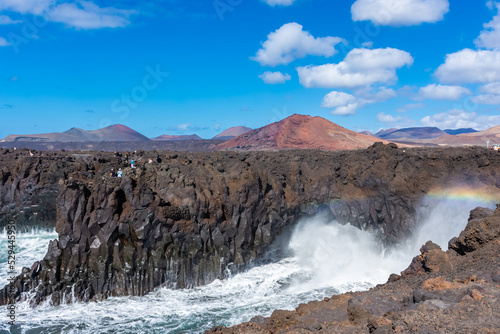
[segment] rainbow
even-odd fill
[[[431,198],[438,199],[442,199],[464,201],[475,201],[492,203],[493,204],[500,203],[500,190],[496,188],[490,187],[479,188],[461,187],[456,187],[454,188],[434,189],[427,193],[426,197]]]

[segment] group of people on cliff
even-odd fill
[[[122,168],[119,168],[117,171],[113,168],[111,168],[110,173],[110,177],[122,177],[123,173]],[[134,159],[133,158],[130,162],[130,168],[134,169],[136,168]],[[153,162],[153,161],[150,157],[148,160],[148,164],[152,164]],[[126,162],[128,162],[129,153],[128,155],[128,152],[125,156]],[[114,155],[118,157],[119,152],[117,150]]]

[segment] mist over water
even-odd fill
[[[377,284],[385,282],[391,273],[398,273],[406,268],[413,257],[419,253],[419,248],[428,240],[432,240],[446,250],[449,239],[457,235],[465,227],[470,210],[478,206],[494,207],[494,203],[487,202],[425,199],[420,217],[427,217],[415,232],[413,238],[393,249],[384,249],[373,235],[348,225],[343,226],[320,215],[300,221],[293,230],[280,253],[287,256],[276,257],[269,261],[221,281],[217,280],[211,284],[193,289],[180,290],[160,289],[144,297],[127,297],[111,298],[103,302],[86,304],[80,303],[54,307],[47,303],[36,308],[30,308],[26,302],[17,304],[17,328],[10,328],[4,320],[0,322],[0,333],[199,333],[216,325],[232,325],[246,321],[257,315],[268,316],[276,309],[293,309],[302,303],[351,290],[365,290]],[[34,232],[17,236],[18,243],[19,273],[22,266],[30,267],[34,261],[44,258],[49,240],[57,238],[56,233]],[[6,262],[7,238],[4,232],[0,237],[0,280],[2,287],[6,282]],[[7,314],[2,306],[0,313]]]

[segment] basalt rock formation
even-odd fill
[[[249,322],[229,328],[217,327],[205,332],[225,334],[240,333],[265,334],[296,333],[403,333],[409,332],[424,333],[497,333],[500,326],[500,302],[500,256],[500,203],[495,211],[479,207],[472,211],[466,228],[458,237],[451,240],[449,250],[445,252],[438,246],[429,241],[421,249],[422,254],[414,258],[411,265],[400,275],[392,274],[387,283],[376,287],[366,292],[348,293],[301,305],[294,311],[274,311],[270,318],[256,317]]]
[[[48,298],[56,305],[73,297],[81,301],[99,300],[109,296],[126,295],[144,295],[159,286],[194,287],[224,277],[226,268],[242,270],[262,255],[281,232],[301,217],[319,212],[328,213],[333,219],[372,231],[388,244],[401,242],[411,234],[416,221],[417,208],[425,194],[434,188],[455,186],[486,187],[497,193],[500,187],[498,175],[499,153],[479,148],[457,149],[401,149],[393,144],[386,145],[378,143],[365,150],[333,152],[315,151],[177,153],[138,152],[137,168],[132,169],[121,159],[109,153],[94,153],[84,157],[62,152],[54,161],[67,161],[61,167],[64,172],[56,182],[58,188],[56,229],[60,238],[51,242],[46,257],[27,269],[16,280],[16,295],[30,291],[34,305]],[[40,168],[50,162],[28,162],[33,157],[26,157],[24,161],[14,162],[3,171],[1,191],[24,191],[21,180],[42,179],[51,171],[41,172],[40,177],[31,177]],[[110,167],[123,169],[123,178],[109,177]],[[5,288],[0,297],[0,303],[6,303],[7,293]],[[14,157],[15,153],[9,152],[4,155]],[[10,169],[24,171],[14,174]],[[146,163],[152,156],[154,163]]]

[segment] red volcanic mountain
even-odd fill
[[[86,142],[117,141],[150,141],[147,137],[132,129],[126,126],[117,124],[96,130],[89,131],[77,128],[73,128],[61,133],[57,132],[44,134],[20,135],[10,135],[4,138],[1,142]]]
[[[261,150],[286,149],[311,149],[334,150],[349,150],[368,147],[377,142],[387,142],[374,137],[361,134],[344,128],[323,118],[295,114],[281,121],[253,130],[220,144],[215,148],[220,149]]]
[[[202,138],[195,134],[191,135],[163,135],[153,138],[151,138],[151,140],[156,141],[166,141],[185,140],[202,140]]]
[[[220,133],[212,139],[231,139],[235,137],[243,134],[247,132],[252,130],[253,129],[246,127],[242,126],[238,126],[236,127],[232,127]]]

